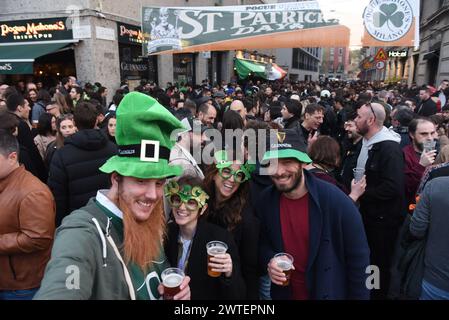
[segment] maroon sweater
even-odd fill
[[[405,179],[405,192],[407,204],[415,203],[415,195],[419,185],[425,169],[426,168],[419,164],[420,154],[415,151],[412,143],[403,148],[404,158],[405,163],[404,167]]]

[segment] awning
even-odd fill
[[[59,41],[49,41],[44,43],[40,42],[16,44],[6,43],[0,44],[0,74],[33,74],[33,63],[36,58],[43,56],[56,51],[66,46],[70,43],[76,42],[79,40],[63,40]]]
[[[269,80],[275,80],[283,78],[287,73],[287,72],[274,63],[266,63],[250,60],[245,59],[241,59],[235,58],[235,65],[236,71],[240,79],[244,79],[251,75],[263,78]]]
[[[439,50],[433,50],[435,51],[431,51],[424,54],[423,59],[424,60],[429,60],[435,58],[439,58],[439,52],[440,54]]]

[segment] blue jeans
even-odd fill
[[[428,282],[424,280],[422,282],[422,290],[420,300],[449,300],[449,292],[447,291],[442,290],[432,285]]]
[[[0,290],[0,300],[32,300],[39,288],[32,288],[34,289],[18,290]]]

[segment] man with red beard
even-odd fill
[[[35,299],[126,299],[151,300],[158,299],[163,293],[163,287],[160,283],[160,274],[168,265],[162,245],[162,241],[165,228],[165,220],[162,203],[165,178],[181,175],[181,167],[168,165],[170,150],[173,146],[170,136],[173,130],[182,129],[182,124],[154,99],[141,93],[134,92],[126,95],[120,104],[117,113],[116,139],[118,146],[118,155],[111,157],[99,170],[111,174],[111,188],[107,190],[99,190],[96,197],[91,199],[86,206],[75,211],[65,218],[57,230],[51,259],[47,266],[40,290],[36,293]],[[189,277],[185,277],[181,285],[181,290],[173,299],[190,299]]]

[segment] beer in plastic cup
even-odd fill
[[[164,289],[163,300],[173,300],[174,296],[181,291],[180,286],[185,276],[184,272],[178,268],[167,268],[161,273],[162,282]]]
[[[282,269],[285,275],[286,279],[287,280],[282,283],[282,286],[288,286],[290,281],[291,273],[294,260],[292,256],[290,254],[286,253],[279,253],[274,256],[277,266],[281,269]]]
[[[208,268],[208,275],[212,277],[219,277],[221,274],[221,272],[216,272],[211,270],[213,269],[209,266],[210,260],[210,259],[216,255],[226,253],[228,247],[225,242],[217,241],[210,241],[212,242],[208,242],[206,246],[207,250],[208,260],[207,258]]]
[[[427,153],[433,150],[435,150],[436,146],[436,141],[434,140],[427,140],[423,142],[423,151]]]

